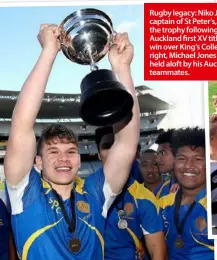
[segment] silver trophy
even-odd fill
[[[98,69],[97,62],[101,60],[108,52],[110,47],[113,45],[113,41],[115,34],[111,19],[102,11],[95,9],[82,9],[71,14],[64,19],[60,25],[61,33],[59,38],[64,55],[71,61],[83,65],[89,65],[91,72],[82,80],[81,85],[80,115],[83,121],[91,125],[100,126],[111,125],[121,120],[131,113],[133,105],[133,98],[122,84],[118,80],[115,74],[110,70],[102,69]]]

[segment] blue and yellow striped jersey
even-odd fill
[[[157,199],[162,198],[162,197],[167,195],[170,194],[170,189],[172,185],[176,183],[176,181],[174,180],[170,180],[172,179],[168,180],[161,184],[155,189],[154,193]]]
[[[75,188],[75,196],[76,218],[77,225],[74,236],[81,241],[81,248],[80,252],[76,253],[71,252],[68,245],[72,235],[68,230],[68,226],[64,218],[58,203],[52,191],[51,185],[40,178],[39,174],[33,169],[23,182],[16,187],[12,187],[7,184],[12,207],[12,225],[18,252],[22,260],[48,259],[63,260],[69,259],[90,260],[102,260],[104,255],[104,242],[103,235],[105,224],[105,219],[102,214],[105,197],[103,192],[104,176],[100,171],[92,175],[85,180],[77,178]],[[64,204],[68,214],[71,219],[71,212],[70,199],[66,199]],[[20,188],[24,186],[24,189]]]
[[[10,229],[9,218],[10,218],[8,213],[6,207],[1,199],[0,200],[0,259],[3,260],[8,260],[9,258],[8,252],[9,248],[9,239]]]
[[[105,241],[105,260],[116,260],[114,259],[122,260],[129,260],[136,259],[136,248],[139,248],[139,241],[144,238],[143,236],[147,234],[152,234],[163,230],[162,218],[159,213],[159,210],[155,196],[147,189],[142,185],[132,179],[128,179],[127,188],[124,192],[123,199],[115,201],[109,210],[106,222]],[[126,214],[124,218],[127,222],[129,226],[125,229],[119,229],[118,224],[119,219],[118,214],[118,209],[123,208]]]
[[[184,248],[176,248],[175,242],[178,237],[177,229],[174,223],[174,215],[175,201],[176,193],[172,193],[164,197],[159,200],[160,212],[163,218],[164,224],[164,229],[165,237],[168,249],[169,260],[181,260],[185,259],[194,260],[214,260],[214,240],[208,240],[207,217],[207,206],[206,189],[204,189],[195,197],[196,205],[190,213],[186,220],[181,238],[184,243]],[[179,212],[180,220],[181,221],[185,215],[190,205],[181,205]]]

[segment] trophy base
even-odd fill
[[[87,124],[95,126],[103,126],[112,125],[122,120],[129,115],[132,110],[133,104],[133,99],[131,95],[121,83],[117,80],[116,76],[112,71],[108,70],[98,70],[90,73],[82,80],[81,85],[81,92],[82,92],[80,104],[80,116]]]

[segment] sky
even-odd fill
[[[201,82],[189,81],[154,81],[144,82],[143,71],[144,71],[143,30],[144,21],[143,12],[143,5],[87,5],[78,6],[61,6],[17,7],[0,7],[0,33],[1,37],[0,46],[0,89],[5,90],[14,90],[19,91],[35,64],[41,52],[41,47],[37,39],[37,35],[41,24],[46,23],[50,23],[59,25],[63,19],[71,13],[80,9],[89,7],[99,9],[109,15],[113,23],[114,30],[118,32],[128,32],[130,40],[134,46],[135,54],[132,65],[132,73],[135,86],[145,85],[153,89],[153,94],[171,103],[181,105],[188,115],[190,110],[195,124],[202,124],[203,118],[201,120],[203,101],[203,85]],[[46,92],[57,93],[80,93],[80,82],[90,71],[90,67],[82,65],[76,64],[70,61],[60,52],[57,57],[47,85]],[[98,65],[100,69],[110,69],[110,65],[106,56]]]

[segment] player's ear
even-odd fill
[[[38,168],[41,172],[42,168],[42,160],[41,156],[39,156],[37,155],[35,159],[37,169]]]

